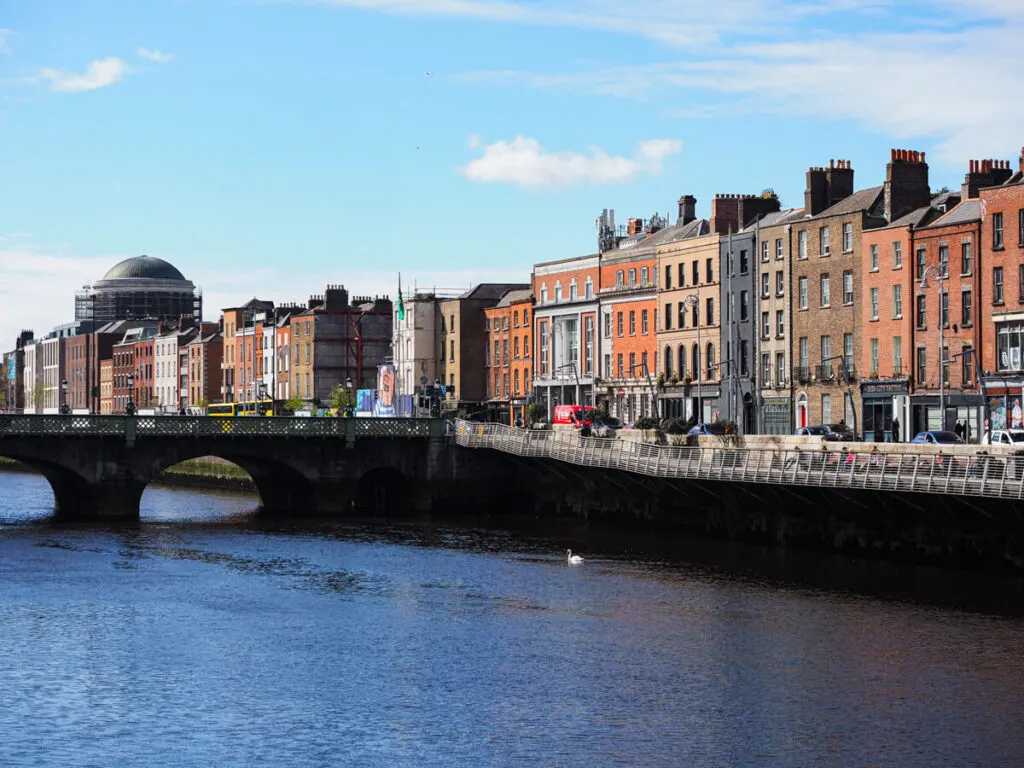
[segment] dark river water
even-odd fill
[[[308,524],[302,527],[273,525],[251,516],[252,498],[165,489],[147,490],[142,524],[129,528],[67,527],[45,522],[53,501],[43,478],[2,472],[0,483],[0,766],[906,766],[1024,766],[1024,619],[1020,618],[1020,583],[706,542],[679,544],[574,530],[488,531],[463,525]],[[567,566],[564,550],[570,546],[588,558],[582,566]]]

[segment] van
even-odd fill
[[[578,429],[585,426],[591,426],[597,410],[593,406],[571,405],[558,405],[554,407],[553,425],[569,425]]]

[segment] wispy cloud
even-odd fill
[[[0,53],[5,52],[5,51],[9,37],[12,35],[12,31],[4,28],[0,28]]]
[[[52,90],[69,93],[93,90],[109,86],[117,83],[128,73],[128,67],[124,61],[116,57],[109,57],[104,59],[95,60],[89,63],[84,73],[78,74],[48,68],[41,70],[33,80],[41,80],[49,83]]]
[[[169,53],[164,53],[157,49],[148,49],[144,47],[138,47],[137,52],[138,56],[146,60],[161,63],[168,63],[174,59],[174,55]]]
[[[520,135],[511,141],[498,141],[485,147],[481,156],[459,169],[464,176],[473,181],[488,183],[503,183],[531,189],[592,185],[603,185],[628,182],[643,174],[659,175],[665,160],[681,151],[682,141],[657,139],[640,143],[634,157],[614,156],[599,148],[591,148],[587,154],[568,151],[546,152],[538,140]]]

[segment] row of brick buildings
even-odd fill
[[[191,316],[113,320],[100,325],[88,319],[62,326],[38,340],[30,330],[20,333],[14,349],[4,355],[3,410],[33,413],[86,412],[100,414],[125,413],[130,407],[162,413],[194,412],[212,403],[235,403],[269,399],[327,405],[334,387],[369,388],[376,386],[378,366],[391,355],[391,301],[385,298],[350,297],[342,286],[332,285],[303,305],[278,305],[255,298],[242,306],[224,309],[218,322],[198,322]],[[134,278],[144,285],[145,277]]]
[[[807,170],[804,207],[784,210],[771,190],[755,195],[715,195],[709,219],[696,218],[694,197],[682,196],[674,225],[657,215],[616,228],[612,211],[598,219],[598,249],[592,254],[534,265],[531,301],[520,295],[487,311],[485,378],[489,402],[503,413],[531,402],[605,405],[628,422],[646,414],[735,422],[740,431],[785,434],[800,426],[844,421],[869,439],[888,439],[894,417],[900,419],[902,434],[961,423],[974,440],[986,427],[1023,426],[1024,342],[1024,149],[1018,161],[970,160],[961,189],[931,191],[925,153],[893,149],[881,184],[857,190],[850,161],[841,160]],[[940,388],[940,354],[945,378]]]

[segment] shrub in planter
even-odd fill
[[[546,409],[541,403],[533,403],[527,407],[527,418],[534,423],[543,421],[546,419],[547,413]]]
[[[663,425],[663,429],[666,434],[675,435],[684,434],[688,428],[684,422],[679,419],[676,419],[667,419]]]
[[[659,427],[659,423],[658,419],[651,417],[641,417],[635,421],[634,428],[640,430],[647,430],[656,429]]]

